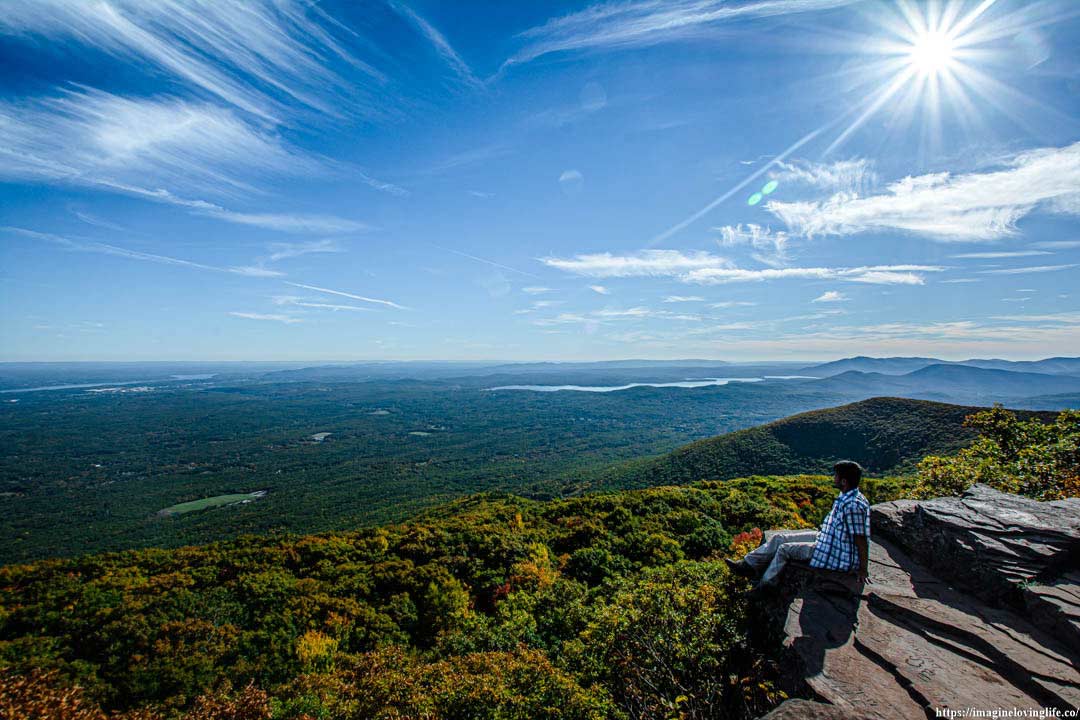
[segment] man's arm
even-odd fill
[[[857,576],[860,583],[865,583],[870,582],[868,571],[868,543],[866,535],[854,535],[853,540],[859,554],[859,567],[857,572]]]

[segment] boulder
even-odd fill
[[[998,491],[985,485],[974,485],[960,497],[946,497],[923,501],[906,500],[880,504],[872,507],[872,526],[876,534],[883,535],[932,570],[996,607],[1007,607],[1023,613],[1037,625],[1065,641],[1080,656],[1080,497],[1046,503]]]
[[[835,718],[862,717],[893,720],[933,716],[938,709],[1000,710],[1080,707],[1080,654],[1055,623],[1048,624],[1007,598],[1029,602],[1025,594],[1041,582],[1067,605],[1080,589],[1068,566],[1077,503],[1038,503],[978,487],[961,498],[886,503],[872,507],[872,540],[870,544],[870,583],[858,586],[849,575],[816,571],[802,564],[788,567],[778,593],[763,607],[781,632],[787,692],[812,697],[839,713]]]

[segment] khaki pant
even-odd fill
[[[783,530],[766,534],[770,536],[766,542],[746,555],[744,561],[759,572],[764,571],[760,581],[762,585],[775,584],[779,575],[788,561],[795,560],[809,561],[812,557],[818,534],[816,530]]]

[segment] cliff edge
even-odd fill
[[[767,716],[771,720],[800,717],[900,719],[936,716],[935,710],[1078,708],[1080,699],[1080,498],[1042,503],[975,484],[962,497],[896,501],[872,506],[871,583],[856,587],[849,576],[792,568],[775,600],[766,610],[782,629],[788,689],[821,701],[789,701]]]

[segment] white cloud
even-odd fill
[[[1064,264],[1060,265],[1035,266],[1025,267],[996,269],[977,271],[982,274],[1001,275],[1007,275],[1037,273],[1050,272],[1078,267],[1078,264]]]
[[[372,298],[351,293],[315,286],[287,281],[286,284],[300,288],[344,297],[369,303],[383,305],[397,309],[406,310],[407,308],[389,300]]]
[[[818,163],[804,160],[788,162],[778,162],[768,174],[782,186],[789,184],[801,185],[832,192],[861,193],[876,182],[877,178],[870,161],[865,159],[839,160],[831,163]]]
[[[663,300],[664,303],[673,303],[696,302],[703,302],[705,298],[698,296],[690,296],[668,295]]]
[[[804,268],[773,268],[757,270],[737,268],[709,268],[691,271],[681,278],[684,282],[708,285],[786,279],[808,279],[837,280],[873,284],[892,284],[921,285],[925,281],[920,273],[941,271],[945,268],[933,266],[909,265],[895,266],[867,266],[851,268],[808,267]]]
[[[557,300],[543,300],[539,301],[534,301],[531,306],[536,309],[541,309],[550,307],[554,307],[565,303],[565,301]]]
[[[674,250],[645,250],[631,255],[614,255],[610,253],[580,254],[571,259],[563,259],[551,257],[540,259],[545,265],[568,272],[589,277],[621,277],[670,276],[695,269],[714,267],[728,267],[732,264],[726,259],[707,252],[699,251],[691,253],[685,253]]]
[[[24,103],[0,102],[0,179],[78,185],[164,203],[229,222],[288,232],[333,233],[362,231],[368,227],[362,222],[330,216],[282,213],[239,212],[205,200],[184,198],[166,187],[215,195],[258,194],[247,179],[269,175],[309,175],[320,171],[320,164],[290,150],[272,133],[252,127],[228,109],[173,99],[130,99],[92,90],[84,90]]]
[[[424,37],[428,40],[445,62],[458,76],[466,84],[479,87],[483,84],[477,79],[467,64],[452,47],[443,34],[436,29],[426,20],[405,4],[396,0],[388,0],[388,5],[417,28]]]
[[[130,249],[110,244],[79,238],[73,238],[16,227],[0,226],[0,232],[6,232],[28,238],[49,242],[74,251],[89,252],[142,261],[254,277],[282,277],[284,273],[256,266],[238,266],[226,267],[207,264],[169,256]]]
[[[550,20],[544,25],[529,29],[519,35],[526,44],[505,62],[503,68],[528,62],[547,54],[567,51],[640,47],[699,36],[721,22],[827,9],[849,4],[852,0],[763,0],[735,3],[718,0],[638,0],[630,2],[611,2],[593,5],[575,13]]]
[[[1063,250],[1076,249],[1080,248],[1080,240],[1067,240],[1065,241],[1046,241],[1034,243],[1031,247],[1047,250]]]
[[[260,266],[235,266],[227,269],[228,271],[237,274],[253,277],[282,277],[284,273]]]
[[[241,3],[194,0],[111,0],[102,3],[83,0],[6,0],[0,19],[0,33],[34,35],[50,39],[65,38],[125,58],[148,64],[171,75],[173,79],[245,111],[279,122],[296,103],[332,116],[350,112],[373,116],[385,114],[372,91],[388,78],[353,55],[334,39],[327,27],[341,28],[338,22],[310,3],[290,0],[257,0]],[[338,59],[368,75],[368,84],[351,75],[348,81],[329,69],[328,58]]]
[[[366,223],[329,215],[262,213],[245,213],[232,211],[221,208],[211,208],[200,213],[237,224],[250,225],[278,231],[293,233],[332,234],[362,232],[371,229]]]
[[[820,267],[749,269],[736,267],[727,259],[710,253],[699,251],[688,253],[671,250],[645,250],[634,254],[617,256],[610,253],[582,254],[569,259],[553,258],[542,258],[541,262],[549,266],[579,275],[594,277],[674,277],[685,283],[706,285],[799,278],[805,279],[836,280],[875,284],[900,284],[919,285],[925,283],[922,274],[943,271],[944,267],[923,265],[896,265],[837,268]]]
[[[950,256],[951,258],[964,259],[1000,259],[1035,256],[1048,255],[1053,254],[1049,252],[1033,250],[1025,251],[1005,251],[979,252],[955,254]]]
[[[723,301],[721,302],[711,303],[709,307],[717,309],[726,309],[734,307],[746,307],[755,306],[759,303],[748,301]]]
[[[992,318],[996,320],[1034,323],[1058,323],[1074,325],[1080,325],[1080,312],[1060,312],[1062,313],[1038,314],[1012,315],[995,316]]]
[[[269,246],[271,253],[267,258],[268,263],[315,253],[339,253],[343,251],[339,243],[332,239],[322,239],[307,242],[285,243],[281,242],[273,243]]]
[[[1080,183],[1080,142],[1061,148],[1047,148],[1025,152],[1012,158],[999,170],[953,175],[947,172],[906,178],[887,186],[885,193],[864,197],[849,192],[839,193],[824,201],[786,202],[770,201],[766,207],[786,224],[791,233],[807,237],[849,235],[864,232],[897,230],[915,233],[946,241],[994,240],[1015,234],[1017,221],[1039,208],[1052,212],[1072,212],[1054,201],[1076,193]]]
[[[849,300],[849,298],[841,292],[835,291],[828,291],[811,301],[817,303],[841,302]]]
[[[350,305],[313,302],[297,296],[274,296],[271,301],[276,305],[298,307],[336,311],[347,311],[372,312],[373,308]]]
[[[169,186],[175,189],[223,194],[251,189],[244,177],[272,173],[293,175],[314,173],[319,165],[289,150],[276,135],[248,124],[228,109],[202,103],[171,99],[130,99],[94,90],[85,89],[20,103],[9,101],[0,103],[0,176],[12,179],[71,183],[117,189],[119,185]]]
[[[539,286],[529,286],[522,288],[522,292],[532,295],[541,294],[551,292],[550,288]]]
[[[597,317],[608,318],[624,318],[628,317],[633,318],[647,317],[654,316],[654,312],[647,308],[639,306],[627,309],[604,309],[595,311],[589,314]]]
[[[739,225],[730,225],[713,228],[720,233],[719,243],[723,246],[749,245],[759,252],[754,257],[765,264],[774,265],[781,264],[787,260],[787,245],[790,239],[789,234],[783,231],[774,232],[769,228],[754,224]]]
[[[282,314],[270,314],[230,311],[229,315],[240,318],[263,321],[274,321],[286,324],[293,324],[302,322],[302,319],[293,316]]]
[[[589,285],[588,288],[597,293],[603,295],[610,295],[610,290],[604,286],[600,285]]]

